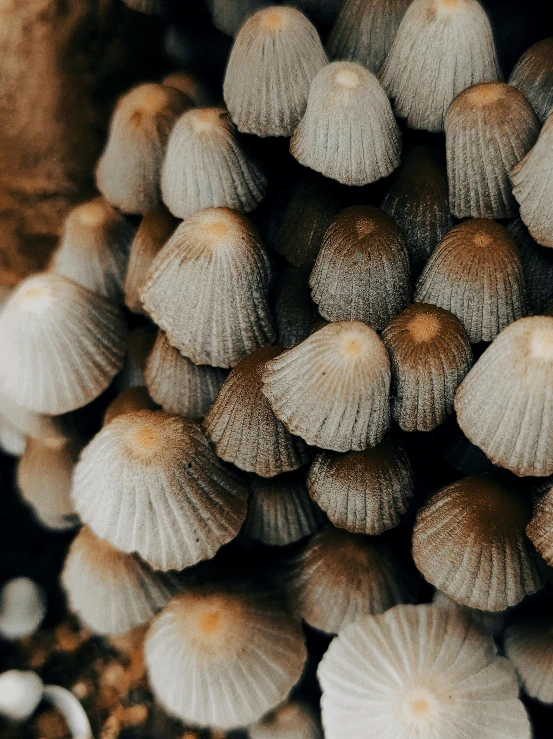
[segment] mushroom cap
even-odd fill
[[[499,80],[500,74],[491,27],[485,11],[477,0],[414,0],[404,14],[390,51],[379,74],[380,79],[389,97],[393,99],[396,113],[402,118],[406,118],[408,127],[432,131],[442,131],[447,110],[454,97],[467,87],[478,83]]]
[[[509,85],[499,82],[489,82],[471,86],[457,95],[448,110],[445,121],[447,163],[451,212],[457,217],[504,218],[516,215],[518,206],[513,196],[509,175],[512,169],[525,155],[535,143],[539,133],[540,123],[531,106],[522,93]]]
[[[33,671],[23,671],[12,669],[0,674],[0,715],[4,716],[13,721],[27,721],[38,707],[43,695],[43,684],[41,678]]]
[[[516,218],[509,222],[507,229],[516,242],[525,279],[527,295],[530,312],[540,314],[545,310],[548,303],[553,297],[553,251],[540,245],[533,239],[528,230],[520,218]]]
[[[285,425],[274,414],[267,398],[262,391],[262,375],[267,362],[279,355],[283,350],[279,347],[271,346],[257,350],[240,361],[228,376],[204,420],[204,427],[214,446],[218,456],[242,469],[266,478],[297,469],[312,458],[312,454],[303,440],[290,434]]]
[[[540,572],[539,558],[525,535],[525,529],[532,514],[532,506],[530,498],[499,477],[474,475],[450,484],[433,495],[418,512],[413,533],[413,557],[418,568],[427,580],[460,604],[488,611],[501,611],[520,602],[525,596],[540,589],[543,584]]]
[[[46,614],[46,599],[44,589],[28,577],[18,577],[9,580],[3,584],[0,590],[0,636],[9,640],[16,640],[32,636],[39,628]]]
[[[124,553],[97,537],[85,525],[73,541],[66,558],[61,580],[69,601],[69,606],[92,632],[103,634],[121,634],[150,620],[172,597],[180,589],[177,577],[164,573],[156,573],[135,555]]]
[[[526,532],[532,542],[541,556],[545,560],[549,567],[553,566],[553,489],[549,488],[540,499],[535,507],[532,518],[527,527]]]
[[[505,655],[513,664],[526,694],[533,698],[549,704],[553,703],[553,633],[551,627],[551,612],[530,614],[522,613],[515,617],[506,630],[504,640]]]
[[[331,644],[318,667],[318,676],[323,692],[321,701],[323,726],[327,739],[396,739],[400,736],[411,739],[456,739],[462,736],[477,736],[481,739],[531,739],[531,727],[524,706],[518,698],[518,685],[513,668],[505,658],[499,656],[491,638],[483,634],[473,622],[454,613],[428,605],[399,605],[381,615],[370,616],[345,628]]]
[[[409,263],[407,253],[399,230],[391,218],[379,209],[369,206],[354,206],[345,209],[332,221],[326,233],[309,279],[312,297],[321,315],[329,321],[363,321],[377,330],[383,329],[393,317],[407,307],[410,297]]]
[[[338,451],[361,450],[380,441],[389,425],[389,403],[390,367],[388,356],[384,346],[374,330],[361,322],[338,322],[324,326],[298,345],[267,362],[263,375],[263,392],[267,397],[276,416],[284,423],[291,433],[300,436],[309,444]]]
[[[150,683],[157,697],[167,710],[190,723],[226,730],[253,723],[284,700],[301,675],[306,657],[306,650],[300,624],[288,611],[282,600],[263,592],[246,589],[224,589],[211,586],[190,590],[177,597],[157,616],[149,630],[145,645],[145,655]]]
[[[326,451],[319,452],[310,469],[307,479],[307,486],[310,496],[322,509],[334,525],[354,533],[376,535],[396,526],[407,509],[413,492],[413,483],[408,457],[391,439],[386,438],[375,446],[361,451],[351,451],[344,454]]]
[[[392,416],[404,431],[429,431],[440,425],[453,412],[455,391],[473,363],[473,357],[469,340],[461,323],[452,313],[436,306],[422,303],[417,303],[410,306],[388,324],[382,335],[382,339],[390,355],[392,370]]]
[[[401,146],[400,132],[387,96],[376,77],[361,65],[351,61],[336,61],[322,68],[314,78],[311,84],[305,113],[294,132],[290,144],[290,152],[301,164],[345,185],[362,186],[387,176],[399,165]]]
[[[247,489],[236,472],[216,457],[200,427],[176,415],[145,410],[119,416],[101,430],[84,450],[75,469],[72,496],[78,514],[94,533],[122,551],[129,553],[136,552],[155,569],[182,569],[213,556],[219,548],[237,535],[247,513]]]
[[[306,703],[289,700],[266,716],[259,722],[248,728],[249,739],[323,739],[322,731],[319,720],[312,708]]]
[[[258,11],[245,22],[237,34],[227,65],[223,89],[224,99],[233,120],[241,132],[255,134],[259,136],[290,136],[304,113],[311,81],[327,60],[316,29],[304,15],[294,8],[273,6]]]
[[[156,324],[166,332],[169,343],[197,364],[208,364],[219,367],[231,367],[247,354],[274,341],[275,335],[269,312],[268,297],[270,278],[270,266],[268,257],[252,224],[245,216],[225,208],[209,208],[186,218],[152,263],[142,296],[145,308]]]
[[[410,600],[399,565],[391,555],[383,549],[370,537],[350,533],[327,525],[323,530],[314,535],[294,561],[290,573],[286,579],[286,587],[294,611],[313,627],[330,634],[338,633],[349,624],[358,621],[367,615],[381,613],[398,603]]]
[[[104,298],[55,273],[40,273],[21,282],[6,302],[0,315],[0,354],[2,358],[0,373],[0,393],[11,398],[13,402],[29,410],[52,415],[60,414],[82,407],[96,398],[106,389],[123,364],[127,333],[124,317],[118,307]]]
[[[494,464],[508,469],[518,475],[548,476],[553,473],[553,449],[551,443],[553,436],[553,317],[533,316],[516,321],[503,330],[477,361],[458,388],[454,402],[459,425],[470,441],[482,449]]]
[[[549,37],[538,42],[525,51],[513,69],[509,78],[509,84],[521,91],[532,106],[541,123],[546,119],[553,105],[553,37]]]
[[[432,254],[417,283],[414,301],[433,304],[450,311],[461,321],[472,343],[483,341],[492,341],[504,327],[527,314],[524,276],[516,243],[503,226],[491,220],[477,218],[462,222],[449,231]]]

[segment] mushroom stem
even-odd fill
[[[59,686],[48,685],[44,687],[43,696],[43,700],[49,703],[63,715],[71,733],[72,739],[94,739],[88,718],[81,704],[78,700],[71,692],[64,688]]]

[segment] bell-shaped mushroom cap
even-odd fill
[[[311,298],[307,273],[290,265],[276,278],[273,300],[273,311],[277,333],[277,343],[284,348],[289,348],[301,342],[311,334],[315,323],[319,316],[315,305]]]
[[[263,373],[263,390],[276,416],[284,423],[291,433],[300,436],[309,444],[336,451],[361,450],[380,442],[389,425],[389,391],[391,375],[389,358],[382,342],[374,330],[361,322],[338,322],[324,326],[298,345],[268,362]]]
[[[474,737],[481,739],[530,739],[532,731],[524,706],[518,698],[518,684],[514,670],[506,659],[499,656],[491,638],[480,632],[473,622],[454,613],[428,605],[399,605],[381,615],[366,617],[363,621],[348,626],[331,644],[318,668],[318,676],[323,692],[321,703],[323,727],[327,739],[408,739],[456,739]]]
[[[545,309],[547,304],[553,297],[553,251],[536,243],[529,233],[526,227],[520,218],[515,218],[507,225],[507,229],[514,238],[518,248],[526,284],[529,307],[532,312],[540,314]]]
[[[127,220],[102,198],[97,198],[74,208],[66,218],[60,243],[53,255],[49,266],[51,270],[112,301],[120,301],[130,247],[134,233],[134,229]]]
[[[553,36],[540,41],[529,48],[521,57],[512,71],[509,80],[509,84],[521,91],[530,103],[541,122],[545,120],[553,106]]]
[[[290,544],[310,535],[320,527],[325,518],[316,504],[310,499],[303,481],[297,475],[285,474],[271,479],[254,478],[251,483],[251,491],[248,514],[242,530],[246,536],[272,546],[281,546]]]
[[[167,334],[169,342],[195,363],[223,367],[233,367],[243,356],[274,341],[275,333],[271,323],[267,296],[271,277],[269,259],[251,222],[240,214],[225,208],[204,210],[185,219],[153,262],[143,292],[144,306],[153,319]]]
[[[182,69],[173,71],[163,78],[162,84],[177,89],[185,95],[194,107],[208,107],[214,103],[214,97],[202,79],[192,72]]]
[[[83,527],[69,549],[61,577],[61,581],[67,595],[70,609],[75,612],[88,628],[99,634],[121,634],[150,620],[173,596],[179,588],[176,577],[163,573],[156,573],[135,555],[123,553],[106,542],[96,537],[87,527]]]
[[[513,193],[520,207],[520,216],[534,239],[543,246],[553,247],[553,210],[550,205],[553,200],[553,115],[549,115],[542,128],[536,144],[528,153],[514,168],[511,173],[511,179],[513,186]]]
[[[218,456],[244,470],[266,478],[297,469],[312,458],[312,453],[301,438],[292,436],[284,424],[275,416],[267,399],[262,390],[262,376],[266,363],[282,353],[281,347],[270,346],[260,349],[241,360],[227,378],[204,421],[204,427],[214,446]]]
[[[450,205],[451,211],[456,217],[505,218],[516,215],[517,205],[513,196],[509,175],[512,169],[525,155],[535,143],[540,129],[540,124],[531,106],[520,91],[504,83],[493,82],[475,85],[461,92],[455,99],[448,110],[445,122],[447,165]]]
[[[523,612],[515,615],[513,621],[506,630],[504,641],[505,655],[513,664],[521,682],[524,692],[532,698],[537,699],[545,703],[553,703],[553,632],[551,628],[551,612],[527,614]]]
[[[0,313],[0,393],[26,409],[45,414],[57,415],[82,407],[96,398],[106,389],[122,366],[126,347],[127,331],[124,317],[118,307],[104,298],[61,276],[51,273],[42,273],[26,279],[15,289]]]
[[[148,357],[145,374],[146,383],[152,397],[166,412],[180,415],[193,420],[203,419],[216,397],[227,375],[225,370],[205,365],[197,365],[183,355],[175,348],[170,345],[164,332],[159,330],[153,349]]]
[[[158,253],[177,227],[178,221],[166,210],[161,208],[145,214],[131,244],[129,259],[124,282],[125,303],[130,310],[136,313],[144,313],[141,296],[141,291],[146,279],[148,271],[154,258]]]
[[[415,301],[436,305],[451,312],[461,321],[471,342],[491,341],[509,324],[526,315],[527,311],[524,276],[516,243],[504,227],[493,221],[479,218],[465,221],[449,231],[432,254],[416,286]]]
[[[158,699],[172,713],[191,723],[226,730],[253,723],[284,700],[301,675],[306,658],[306,651],[301,626],[277,595],[244,587],[224,588],[210,586],[190,590],[174,599],[153,622],[145,643],[145,653],[150,683]]]
[[[311,270],[318,254],[326,230],[340,209],[340,199],[336,189],[340,186],[309,169],[302,175],[292,193],[276,237],[275,248],[289,263],[303,270]]]
[[[0,589],[0,637],[10,640],[22,639],[33,635],[39,628],[46,614],[46,598],[44,590],[32,580],[26,577],[17,577],[4,582]]]
[[[453,412],[456,389],[469,370],[474,360],[469,340],[461,323],[452,313],[436,306],[422,303],[412,305],[389,323],[382,335],[382,339],[390,355],[392,370],[392,416],[404,431],[429,431],[440,425]]]
[[[22,722],[29,720],[43,698],[44,685],[40,677],[36,672],[11,669],[0,674],[0,716],[7,718],[11,721]]]
[[[547,476],[553,473],[553,447],[551,443],[553,436],[553,317],[535,316],[518,321],[506,328],[478,360],[458,388],[455,398],[455,408],[459,425],[470,441],[482,449],[494,464],[508,469],[518,475]]]
[[[459,604],[440,590],[436,590],[433,597],[432,602],[434,607],[448,610],[466,618],[470,618],[479,628],[482,632],[495,638],[499,638],[504,630],[506,616],[510,610],[505,611],[495,612],[484,611]]]
[[[249,739],[323,739],[322,731],[319,720],[312,709],[308,704],[294,700],[288,701],[265,717],[259,722],[248,728]]]
[[[155,569],[182,569],[214,555],[220,547],[236,536],[245,518],[247,510],[247,488],[235,472],[216,457],[200,427],[178,416],[146,410],[119,416],[102,429],[84,450],[75,469],[72,496],[75,507],[82,520],[98,536],[124,552],[136,552]]]
[[[409,462],[405,453],[388,437],[375,446],[362,451],[343,454],[332,452],[320,452],[315,459],[308,474],[307,485],[310,496],[323,510],[334,525],[354,533],[376,535],[396,526],[407,509],[413,492],[413,484]]]
[[[98,189],[109,203],[127,213],[146,213],[158,207],[161,201],[160,182],[161,168],[170,132],[179,116],[189,107],[189,100],[179,91],[172,87],[148,83],[134,88],[120,98],[112,118],[107,144],[98,164],[96,172],[96,182]]]
[[[530,539],[540,554],[549,566],[553,566],[553,488],[547,491],[537,503],[533,516],[527,528],[527,534]]]
[[[395,110],[400,117],[407,119],[407,125],[413,128],[431,131],[442,131],[447,110],[454,97],[471,85],[498,80],[500,73],[490,24],[485,12],[477,0],[414,0],[405,13],[388,56],[380,72],[380,79],[389,96],[394,100]]]
[[[175,216],[182,218],[208,207],[228,207],[243,212],[251,212],[263,198],[266,191],[266,179],[258,167],[248,156],[239,143],[234,126],[223,108],[190,109],[178,120],[170,135],[161,175],[161,186],[164,203]]]
[[[454,225],[449,210],[447,179],[445,169],[440,160],[438,150],[428,146],[418,146],[408,150],[395,179],[384,197],[381,207],[397,224],[402,234],[406,246],[413,275],[418,276],[429,257],[448,230]]]
[[[453,483],[434,494],[418,512],[413,535],[413,557],[418,568],[427,580],[457,602],[471,607],[489,611],[500,611],[516,604],[527,595],[536,591],[543,585],[539,569],[539,558],[524,533],[532,513],[531,499],[507,481],[491,476],[471,476]]]
[[[208,0],[212,19],[214,26],[223,33],[229,36],[234,37],[237,33],[244,22],[254,13],[260,9],[271,5],[270,0]]]
[[[133,386],[122,390],[116,398],[111,402],[106,411],[104,417],[104,425],[106,425],[119,416],[124,414],[131,413],[142,410],[157,410],[158,406],[151,398],[146,387],[142,386]]]
[[[338,633],[349,624],[358,621],[367,615],[381,613],[398,603],[409,600],[401,572],[395,560],[369,537],[349,533],[328,525],[310,540],[301,554],[296,559],[285,584],[294,610],[311,626],[330,634]]]
[[[81,445],[74,440],[66,439],[49,440],[45,442],[32,439],[28,439],[25,450],[17,466],[17,483],[23,499],[30,505],[38,520],[47,527],[59,530],[71,528],[79,523],[70,497],[73,471]]]
[[[359,186],[370,183],[387,176],[399,165],[401,146],[400,133],[388,99],[377,78],[360,64],[340,60],[323,67],[311,83],[305,115],[294,132],[290,144],[290,152],[301,164],[343,184]]]
[[[338,17],[329,38],[328,47],[330,55],[336,59],[346,59],[360,63],[374,74],[378,72],[386,58],[405,12],[412,0],[345,0],[342,4]]]
[[[225,102],[232,118],[241,132],[250,133],[260,136],[290,136],[305,112],[310,83],[320,69],[325,65],[327,60],[316,29],[305,16],[294,8],[273,6],[259,11],[249,18],[239,30],[228,61],[223,88]]]
[[[121,374],[117,379],[119,386],[123,387],[145,386],[145,371],[147,360],[152,350],[157,336],[157,332],[154,326],[150,322],[135,329],[130,333],[124,365]]]
[[[132,10],[150,15],[161,15],[163,0],[123,0],[124,3]]]
[[[393,317],[408,306],[410,295],[409,268],[407,253],[399,230],[391,218],[379,209],[369,206],[354,206],[343,210],[332,222],[326,233],[309,281],[313,298],[321,315],[329,321],[364,321],[377,330],[383,329]]]

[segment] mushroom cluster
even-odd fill
[[[248,727],[252,739],[530,739],[533,727],[521,695],[553,705],[553,250],[553,38],[542,40],[526,51],[512,71],[501,67],[489,18],[478,0],[304,0],[281,6],[258,0],[208,0],[216,31],[234,37],[220,88],[183,68],[134,87],[118,101],[95,175],[98,195],[71,210],[47,269],[0,293],[0,442],[18,457],[17,485],[40,524],[55,530],[77,529],[61,577],[69,607],[91,631],[112,636],[147,625],[143,647],[151,690],[166,711],[189,726],[225,731]],[[162,14],[162,0],[124,0],[134,13]]]

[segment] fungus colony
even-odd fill
[[[211,90],[185,69],[132,88],[118,101],[96,173],[97,197],[72,209],[48,268],[4,292],[0,316],[0,435],[5,449],[21,456],[16,477],[21,494],[43,526],[59,530],[79,527],[60,575],[69,607],[92,632],[112,636],[148,624],[143,647],[151,689],[162,707],[187,725],[224,731],[247,727],[252,739],[421,739],[529,739],[533,730],[520,694],[553,704],[553,487],[553,149],[553,37],[527,49],[511,72],[500,69],[490,22],[478,0],[304,0],[288,7],[257,0],[209,0],[214,25],[234,38],[221,89]],[[82,430],[78,423],[94,400],[104,416],[103,427]],[[161,0],[124,0],[135,12],[161,13]],[[273,177],[275,157],[292,176],[285,193]]]

